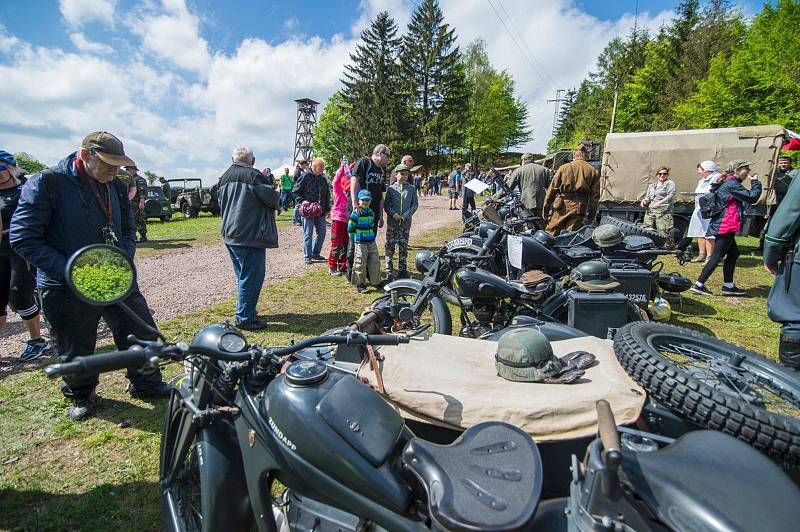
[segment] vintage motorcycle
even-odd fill
[[[597,403],[599,438],[590,444],[582,463],[573,455],[569,493],[543,501],[542,484],[548,470],[533,439],[519,429],[500,422],[484,422],[469,428],[448,446],[420,439],[407,427],[403,418],[367,385],[321,358],[319,345],[369,351],[371,345],[391,345],[410,341],[407,337],[363,334],[357,328],[369,326],[370,314],[342,332],[307,339],[289,347],[250,346],[240,332],[228,324],[213,324],[199,331],[190,344],[166,342],[161,334],[156,342],[130,338],[134,346],[124,351],[97,354],[46,367],[47,376],[101,372],[181,361],[187,370],[171,382],[174,390],[165,415],[160,458],[160,479],[166,527],[171,530],[317,530],[321,531],[410,530],[685,530],[690,523],[694,528],[736,530],[789,530],[800,519],[800,494],[790,479],[773,463],[741,442],[717,432],[694,432],[675,440],[616,426],[607,403]],[[83,300],[98,305],[121,305],[136,281],[132,260],[111,246],[88,246],[69,259],[66,272],[69,286]]]

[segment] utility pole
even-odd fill
[[[555,135],[559,112],[561,107],[562,98],[561,95],[567,91],[564,89],[556,89],[556,98],[554,99],[547,100],[547,103],[551,103],[555,102],[554,116],[552,129],[551,136]]]
[[[613,104],[609,133],[613,133],[614,132],[617,107],[619,91],[619,81],[615,84]]]

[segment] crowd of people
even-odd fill
[[[278,248],[277,212],[292,210],[292,220],[302,226],[304,262],[327,262],[331,276],[342,276],[360,292],[394,279],[408,277],[408,242],[420,195],[441,194],[441,185],[447,183],[450,209],[461,210],[465,218],[476,210],[476,188],[467,185],[476,178],[489,186],[496,201],[516,189],[522,208],[542,219],[547,231],[554,235],[594,223],[599,205],[599,171],[587,161],[582,145],[574,150],[572,159],[553,173],[524,153],[519,167],[503,176],[494,169],[476,174],[470,163],[456,166],[449,175],[428,173],[407,154],[386,176],[391,153],[387,145],[377,144],[371,153],[351,163],[343,157],[331,181],[325,173],[326,160],[299,161],[292,176],[288,167],[276,178],[269,168],[257,170],[252,150],[237,146],[218,185],[222,237],[237,280],[236,327],[257,331],[269,325],[255,311],[266,273],[266,249]],[[80,146],[53,167],[26,178],[11,153],[0,151],[0,219],[2,230],[0,258],[0,329],[5,324],[7,307],[18,313],[31,336],[19,358],[24,362],[51,353],[51,346],[40,334],[40,311],[47,317],[52,345],[62,363],[94,352],[100,317],[110,326],[117,349],[128,348],[128,335],[154,341],[153,332],[142,325],[155,326],[144,296],[135,285],[125,303],[139,319],[133,319],[117,307],[92,307],[67,289],[64,270],[68,257],[86,245],[102,243],[118,247],[133,258],[137,241],[146,241],[147,234],[140,221],[147,185],[118,138],[107,132],[90,132]],[[722,295],[744,295],[733,281],[739,250],[734,236],[740,231],[743,207],[758,200],[763,188],[746,161],[731,161],[721,173],[713,160],[698,163],[697,201],[686,238],[677,244],[679,252],[696,239],[703,268],[691,291],[701,295],[711,294],[705,283],[721,262],[723,271]],[[800,284],[790,282],[800,263],[800,179],[795,179],[790,159],[781,157],[775,183],[777,201],[764,234],[764,265],[777,278],[769,297],[769,317],[781,323],[780,359],[786,365],[800,370]],[[667,166],[661,166],[641,199],[645,226],[671,235],[676,188]],[[94,414],[97,377],[66,376],[61,391],[71,402],[69,417],[78,421]],[[156,399],[169,395],[158,367],[127,371],[131,395]],[[382,269],[376,238],[380,230],[386,230]],[[327,258],[321,254],[330,224],[331,244]],[[717,202],[709,208],[701,199],[711,194]]]

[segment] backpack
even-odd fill
[[[706,219],[712,219],[722,214],[726,208],[726,204],[715,191],[713,192],[709,192],[699,197],[698,202],[701,216]]]

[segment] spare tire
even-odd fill
[[[599,225],[610,224],[619,228],[624,235],[636,235],[650,238],[656,246],[662,246],[668,241],[668,235],[662,232],[646,228],[636,224],[611,216],[603,216]]]
[[[627,373],[645,389],[652,399],[698,426],[727,433],[747,443],[780,463],[794,465],[800,464],[800,379],[796,373],[777,364],[756,353],[706,334],[678,326],[649,322],[637,322],[624,325],[613,338],[615,354]]]

